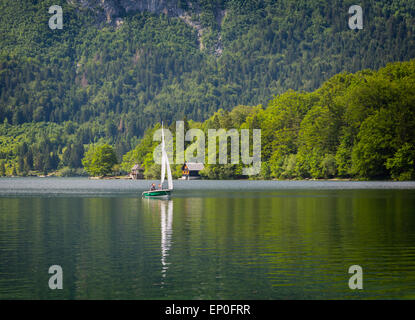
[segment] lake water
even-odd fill
[[[0,183],[0,299],[397,299],[415,299],[415,182],[259,181],[175,181],[174,197],[169,201],[141,199],[139,195],[150,185],[150,181],[112,180],[90,180],[82,178],[1,178]],[[63,290],[50,290],[48,285],[50,265],[60,265],[63,270]],[[347,272],[351,265],[360,265],[363,270],[363,290],[350,290],[348,284],[351,275]]]

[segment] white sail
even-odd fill
[[[162,148],[162,153],[161,170],[161,185],[163,185],[165,178],[166,167],[165,154],[165,146],[164,135],[163,124],[162,126],[162,142],[161,144]]]
[[[163,150],[167,171],[168,188],[168,189],[172,190],[173,188],[173,184],[171,171],[167,154],[166,154],[165,150]]]
[[[161,182],[162,186],[165,179],[166,170],[167,168],[167,173],[168,189],[171,190],[173,189],[173,183],[171,171],[169,163],[168,156],[166,152],[165,147],[164,135],[163,124],[162,127],[162,154],[161,173]]]

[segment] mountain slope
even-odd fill
[[[90,0],[2,0],[0,5],[0,121],[15,126],[37,123],[52,122],[65,126],[71,121],[71,143],[76,145],[92,143],[102,139],[117,146],[119,157],[134,146],[145,130],[160,120],[168,122],[185,117],[198,121],[206,119],[220,108],[228,110],[239,104],[250,105],[265,104],[269,98],[289,89],[311,91],[319,87],[326,79],[342,71],[353,72],[366,68],[378,69],[389,62],[408,60],[415,57],[415,3],[409,0],[361,1],[364,12],[364,29],[357,31],[348,29],[348,9],[355,1],[285,0],[219,0],[215,1],[133,0],[106,1]],[[57,4],[63,6],[64,30],[51,30],[48,26],[48,7]],[[69,141],[51,148],[59,155]]]

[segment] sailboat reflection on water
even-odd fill
[[[167,263],[167,258],[169,254],[169,251],[171,247],[173,230],[172,228],[173,220],[173,201],[162,201],[160,210],[161,214],[161,255],[162,273],[162,277],[165,278],[169,263]],[[167,208],[167,213],[166,211]]]

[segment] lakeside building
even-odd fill
[[[201,179],[199,172],[204,169],[204,164],[200,163],[195,163],[185,162],[183,166],[182,167],[182,178],[180,179],[187,180]]]
[[[132,168],[130,174],[131,179],[144,179],[144,169],[141,165],[137,164],[135,164]]]

